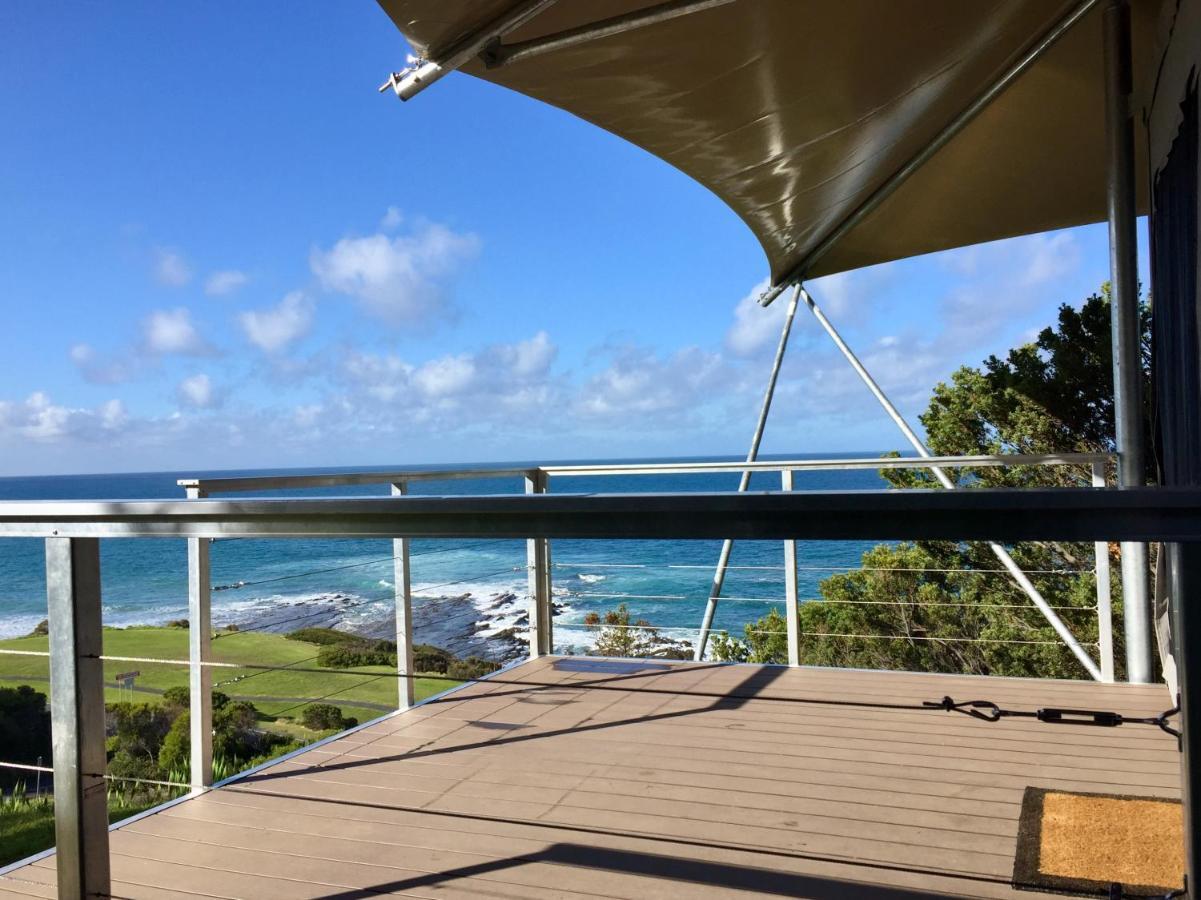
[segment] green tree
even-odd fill
[[[617,657],[691,659],[691,644],[686,641],[678,641],[662,636],[659,630],[643,619],[633,619],[625,603],[602,615],[593,611],[586,614],[584,624],[597,634],[596,643],[589,655]]]

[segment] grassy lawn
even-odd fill
[[[0,810],[0,867],[51,847],[55,841],[55,833],[52,802],[47,801],[14,808],[7,807]],[[140,804],[131,804],[120,800],[111,800],[109,807],[109,823],[120,821],[166,800],[162,798]]]
[[[268,718],[299,716],[305,698],[338,705],[346,715],[363,720],[383,714],[384,710],[356,704],[355,700],[394,708],[397,702],[397,681],[393,669],[379,665],[345,670],[319,669],[316,664],[317,646],[278,635],[246,631],[221,633],[213,640],[213,659],[225,663],[290,666],[293,670],[267,671],[245,668],[213,668],[214,688],[236,699],[249,699]],[[160,627],[104,628],[104,654],[118,656],[187,660],[187,629]],[[138,670],[137,687],[159,690],[188,684],[188,666],[164,664],[104,661],[105,682],[114,682],[117,674]],[[0,656],[0,686],[13,686],[24,682],[49,695],[49,660],[42,657]],[[47,636],[31,636],[0,641],[0,648],[45,651],[49,645]],[[456,682],[431,678],[418,678],[415,685],[416,698],[421,700],[454,686]],[[129,700],[129,693],[112,687],[106,689],[106,701]],[[135,692],[134,702],[157,702],[157,693]]]

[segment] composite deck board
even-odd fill
[[[215,790],[129,823],[110,834],[115,895],[142,898],[346,898],[385,895],[421,898],[531,898],[783,896],[907,900],[947,896],[1033,898],[1009,886],[1022,793],[1028,787],[1179,797],[1179,758],[1175,740],[1155,727],[1131,724],[1115,728],[1046,724],[1021,717],[988,724],[961,714],[920,708],[926,699],[991,700],[1007,708],[1070,707],[1156,716],[1171,704],[1163,686],[1097,685],[1093,683],[754,666],[616,663],[544,657],[346,735]],[[50,856],[0,878],[0,896],[53,897],[54,859]]]

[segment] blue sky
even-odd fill
[[[192,5],[19,3],[0,4],[0,122],[0,301],[3,305],[0,380],[0,474],[654,456],[745,452],[785,304],[764,311],[752,305],[767,265],[749,230],[711,194],[662,162],[559,111],[463,76],[451,76],[406,105],[375,89],[403,61],[408,48],[374,2]],[[1051,322],[1060,302],[1078,303],[1108,277],[1104,228],[1088,227],[905,261],[813,282],[810,290],[909,416],[921,411],[934,383],[959,366],[1008,349]],[[797,453],[900,446],[895,430],[802,311],[763,451]]]

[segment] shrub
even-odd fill
[[[190,691],[188,687],[184,686],[176,686],[164,690],[162,697],[165,705],[187,710],[190,706]]]
[[[287,640],[300,641],[320,645],[332,645],[361,642],[361,639],[352,634],[334,629],[323,627],[309,627],[296,630],[286,635]]]
[[[189,621],[186,617],[181,619],[176,619],[168,621],[164,627],[178,629],[189,629]]]
[[[46,695],[27,685],[21,685],[14,688],[0,687],[0,746],[4,760],[13,763],[36,764],[40,756],[44,762],[51,758],[50,717]],[[0,769],[0,788],[10,787],[24,774],[14,770]]]
[[[388,666],[395,667],[397,660],[395,643],[388,641],[367,642],[361,641],[354,643],[328,644],[320,647],[317,661],[319,666],[333,668],[347,668],[363,666]]]
[[[470,680],[480,678],[500,668],[501,664],[475,656],[471,656],[461,660],[455,659],[448,666],[446,670],[446,676],[458,680]]]
[[[414,647],[414,671],[421,673],[446,674],[450,664],[455,661],[455,657],[447,650],[428,644],[419,644]]]
[[[43,636],[48,635],[48,619],[42,619],[34,628],[30,634],[30,636]]]
[[[357,719],[343,716],[341,709],[331,704],[319,703],[314,703],[306,706],[302,712],[301,721],[304,726],[311,729],[320,731],[333,730],[341,730],[357,725]]]

